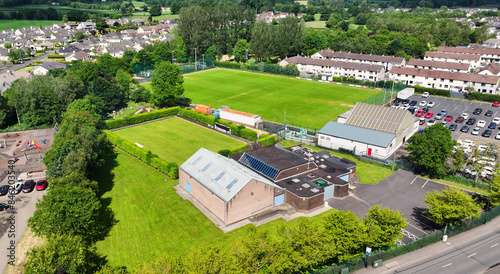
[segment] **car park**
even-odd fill
[[[468,132],[470,127],[468,126],[470,125],[463,125],[460,130],[462,132]]]
[[[9,206],[11,205],[9,205],[5,203],[0,203],[0,211],[3,211],[11,207]]]
[[[464,121],[464,117],[460,116],[456,118],[458,119],[455,120],[456,123],[462,123]]]
[[[41,190],[45,190],[46,189],[48,185],[46,180],[44,179],[40,179],[42,180],[37,181],[36,185],[36,189],[37,191]]]
[[[415,116],[420,117],[423,115],[424,115],[424,111],[422,110],[418,110],[415,114]]]
[[[427,103],[427,107],[431,108],[434,107],[435,103],[432,101],[431,101]]]
[[[430,111],[426,113],[424,117],[427,118],[432,118],[434,114],[432,113],[434,112],[430,112]]]
[[[491,117],[493,115],[493,111],[491,110],[487,110],[484,115],[488,117]]]
[[[427,122],[427,126],[431,126],[437,123],[436,122],[436,121],[432,119]]]
[[[422,93],[422,95],[423,98],[428,98],[430,94],[428,93],[430,92],[426,92]]]
[[[471,147],[475,146],[475,142],[471,140],[467,140],[469,139],[462,141],[464,146]]]
[[[27,193],[33,191],[33,190],[35,186],[35,182],[32,180],[28,180],[24,183],[22,191],[25,193]]]
[[[22,190],[23,184],[21,183],[16,183],[15,185],[10,187],[10,190],[9,190],[11,194],[19,194]]]
[[[485,126],[486,124],[487,123],[483,120],[479,120],[476,125],[477,127],[481,127],[481,128]]]
[[[482,136],[487,138],[491,137],[492,133],[492,130],[490,129],[486,129],[482,134]]]
[[[457,124],[454,123],[450,125],[449,128],[451,131],[456,131],[457,127]]]
[[[0,187],[0,196],[7,195],[9,191],[10,187],[9,185],[3,185],[1,186]]]
[[[468,119],[466,123],[468,125],[472,125],[476,123],[476,118],[472,117]]]
[[[473,135],[479,135],[480,131],[480,128],[476,127],[471,131],[472,136]]]
[[[398,103],[396,103],[390,107],[398,109],[400,106],[400,104]]]
[[[417,101],[415,100],[411,100],[413,101],[410,101],[409,105],[412,106],[413,106],[417,105]]]
[[[435,119],[437,120],[441,120],[444,116],[444,114],[440,112],[441,113],[436,114]]]
[[[452,115],[448,115],[443,119],[446,121],[452,122],[451,121],[453,120],[453,116]]]
[[[476,108],[473,112],[474,115],[478,115],[482,113],[482,108]]]
[[[495,107],[499,107],[500,105],[499,101],[496,101],[492,103],[492,106]]]
[[[425,107],[427,105],[427,101],[421,101],[419,104],[420,107]]]
[[[497,127],[497,123],[494,122],[490,122],[490,124],[488,126],[489,129],[495,129]]]

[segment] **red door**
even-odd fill
[[[372,149],[370,148],[368,148],[368,153],[367,151],[368,156],[371,156],[372,153]]]

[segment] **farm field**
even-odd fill
[[[139,265],[161,256],[185,254],[194,248],[199,248],[217,244],[227,248],[233,246],[231,243],[239,240],[247,235],[247,226],[238,229],[228,233],[224,233],[218,228],[195,207],[190,202],[179,197],[172,186],[179,182],[172,180],[131,156],[116,149],[117,154],[116,163],[113,169],[113,178],[104,183],[105,192],[101,199],[108,200],[118,222],[114,226],[106,239],[97,243],[98,252],[106,256],[112,265],[119,266],[127,266],[130,270]],[[269,231],[272,235],[276,235],[277,228],[284,224],[292,226],[297,225],[300,217],[289,222],[279,219],[257,227],[257,229]],[[326,213],[309,218],[313,221],[319,221]]]
[[[243,142],[214,131],[176,117],[153,122],[118,130],[113,132],[131,142],[143,145],[145,150],[149,150],[163,159],[169,162],[173,161],[180,165],[200,148],[202,147],[216,152],[222,149],[229,149],[245,144]]]
[[[185,96],[192,99],[193,103],[209,105],[216,108],[220,105],[230,106],[230,108],[260,115],[264,120],[282,122],[286,113],[286,121],[310,127],[320,128],[329,121],[336,121],[338,115],[352,108],[354,104],[376,94],[380,91],[304,80],[286,77],[249,72],[225,69],[213,69],[184,76]]]
[[[76,9],[68,6],[46,5],[22,5],[20,6],[6,7],[2,8],[1,12],[7,13],[10,11],[18,11],[22,9],[46,9],[51,8],[55,9],[61,14],[66,14],[70,11]],[[78,10],[89,13],[94,14],[118,14],[121,12],[118,10],[107,10],[87,9],[78,9]]]
[[[326,25],[326,21],[312,21],[308,22],[305,22],[304,24],[306,28],[326,28],[325,23]]]
[[[61,21],[41,20],[0,20],[0,31],[8,29],[13,29],[15,30],[21,28],[39,25],[43,27],[52,25],[55,23],[61,23]]]

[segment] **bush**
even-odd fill
[[[45,61],[41,61],[33,60],[32,63],[35,64],[43,64],[44,62]]]
[[[112,129],[121,127],[125,126],[155,119],[174,115],[178,113],[180,109],[179,107],[171,107],[173,108],[163,109],[156,111],[144,113],[133,115],[129,117],[119,118],[105,121],[107,129]]]
[[[239,136],[246,139],[250,141],[253,141],[257,140],[257,132],[253,130],[246,128],[241,128],[239,132],[240,135]]]
[[[448,90],[442,90],[430,88],[416,86],[412,87],[415,88],[415,93],[419,93],[420,94],[425,92],[429,92],[430,95],[442,96],[447,97],[451,97],[450,91]]]
[[[49,54],[48,53],[47,58],[59,58],[64,59],[65,57],[65,55],[55,54]]]
[[[251,129],[249,129],[242,125],[234,124],[234,123],[219,119],[220,118],[215,118],[215,122],[228,126],[231,130],[231,134],[235,135],[236,136],[244,138],[250,141],[254,141],[257,140],[257,132]]]
[[[192,109],[179,109],[178,115],[179,113],[179,115],[204,124],[208,125],[213,126],[215,122],[215,117],[205,114],[199,113]]]
[[[256,63],[248,64],[241,64],[234,62],[218,62],[214,62],[215,66],[220,67],[235,69],[249,70],[252,71],[267,73],[282,75],[291,76],[299,76],[299,72],[295,65],[288,65],[284,67],[276,64],[272,64],[271,62],[267,63],[262,63],[254,64]]]
[[[483,93],[477,92],[472,92],[467,94],[467,99],[472,100],[477,100],[481,101],[490,102],[500,101],[500,95]]]
[[[230,151],[230,155],[231,155],[243,152],[247,150],[248,146],[247,144],[243,144],[243,145],[233,148],[228,151]]]
[[[230,156],[230,152],[232,152],[228,149],[221,149],[223,150],[220,150],[219,149],[218,154],[222,155],[226,157],[229,157]]]
[[[275,136],[271,136],[266,134],[263,134],[259,136],[258,142],[260,143],[261,147],[272,145],[276,143],[276,139]]]
[[[149,165],[168,175],[173,179],[178,179],[178,165],[173,162],[168,162],[160,158],[155,154],[150,151],[146,151],[131,142],[130,142],[107,130],[103,131],[106,134],[108,141],[132,155],[138,158]]]
[[[241,65],[239,63],[226,61],[225,62],[215,61],[214,64],[215,66],[220,67],[235,69],[240,69],[241,67]]]

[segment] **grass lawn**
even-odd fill
[[[356,162],[356,173],[359,177],[360,183],[369,184],[375,184],[384,179],[393,173],[390,169],[384,168],[376,165],[363,162],[357,160],[354,156],[323,148],[315,147],[303,145],[315,151],[320,151],[327,150],[332,154],[339,157],[344,158]],[[295,142],[285,140],[280,143],[285,147],[290,147],[300,144]]]
[[[310,127],[320,128],[330,121],[336,121],[338,115],[352,108],[354,104],[381,91],[303,80],[287,77],[225,69],[214,69],[206,71],[184,75],[185,96],[192,99],[193,103],[210,105],[217,108],[219,104],[229,106],[233,109],[244,111],[260,115],[264,120],[282,122],[286,111],[286,121]]]
[[[243,142],[232,138],[190,122],[184,120],[180,118],[174,117],[175,118],[165,119],[155,122],[149,123],[120,130],[113,132],[131,142],[143,145],[145,150],[149,150],[156,154],[161,158],[167,161],[173,161],[180,165],[185,161],[200,148],[203,147],[216,152],[221,149],[228,149],[242,145]]]
[[[18,11],[22,9],[33,9],[31,10],[45,9],[52,8],[57,10],[59,14],[66,14],[72,10],[76,10],[73,8],[68,6],[46,5],[40,4],[42,5],[33,5],[29,4],[31,5],[23,5],[10,7],[6,7],[2,8],[0,12],[9,13],[7,12],[14,11]],[[118,10],[108,10],[88,9],[77,9],[78,10],[92,14],[118,14],[122,12]],[[19,20],[14,20],[17,21]]]
[[[8,29],[16,29],[33,26],[38,25],[42,26],[42,27],[46,26],[50,26],[54,24],[55,23],[61,23],[61,21],[40,20],[0,20],[0,31]]]
[[[139,11],[141,12],[136,12],[132,13],[132,16],[127,16],[127,18],[134,19],[148,19],[149,15],[149,12]],[[162,15],[153,17],[153,20],[158,20],[168,18],[170,18],[176,19],[180,16],[177,14],[173,15],[169,12],[164,12],[166,11],[162,12]]]
[[[193,248],[199,248],[214,244],[219,244],[228,248],[234,242],[246,236],[248,227],[243,227],[225,234],[188,201],[179,197],[172,186],[179,182],[172,180],[129,155],[118,150],[118,155],[113,172],[114,178],[102,183],[107,184],[107,189],[102,198],[109,202],[118,222],[112,229],[109,236],[103,241],[97,243],[98,250],[101,254],[106,255],[111,264],[116,266],[123,265],[132,268],[161,255],[181,255]],[[296,225],[300,218],[287,222],[281,219],[259,226],[257,229],[270,231],[272,235],[276,235],[277,228],[283,224]],[[313,221],[318,221],[328,212],[309,218]]]
[[[325,23],[327,22],[325,21],[308,21],[310,22],[305,22],[305,27],[307,28],[311,27],[309,28],[326,28]]]

